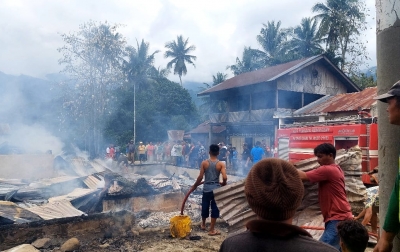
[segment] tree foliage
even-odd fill
[[[138,89],[143,89],[147,88],[149,84],[152,80],[150,73],[154,67],[153,66],[155,59],[155,54],[159,53],[158,50],[150,54],[149,53],[149,44],[142,40],[140,44],[137,41],[137,47],[135,48],[130,46],[127,48],[128,54],[128,59],[123,61],[123,70],[127,79],[127,84],[131,86],[135,84]]]
[[[359,86],[362,90],[369,87],[373,87],[377,86],[377,83],[373,76],[367,76],[367,74],[363,73],[361,73],[357,75],[352,75],[351,78],[353,82]]]
[[[253,49],[249,47],[245,47],[242,55],[242,59],[236,58],[236,64],[227,66],[228,67],[226,68],[231,70],[235,76],[243,73],[248,72],[254,71],[262,68],[265,67],[265,66],[263,58],[263,54],[258,50]]]
[[[124,79],[122,72],[122,64],[125,53],[126,40],[117,31],[119,25],[112,25],[108,23],[98,23],[91,21],[79,26],[79,31],[61,35],[65,45],[57,50],[63,55],[59,61],[64,67],[63,72],[68,75],[69,80],[62,83],[65,89],[64,106],[66,114],[63,115],[76,121],[77,139],[82,139],[85,149],[89,151],[91,157],[96,157],[100,152],[100,145],[102,142],[102,133],[105,122],[105,116],[113,112],[113,108],[112,104],[115,99],[112,95],[112,91],[123,85]]]
[[[270,66],[274,65],[279,64],[285,61],[285,55],[282,48],[287,39],[288,31],[287,29],[281,29],[281,21],[276,22],[274,21],[268,21],[267,24],[263,24],[263,28],[261,28],[260,34],[256,38],[262,49],[258,51],[260,55],[263,59],[264,66]]]
[[[365,12],[366,10],[364,1],[358,0],[326,0],[326,3],[317,3],[312,7],[312,11],[318,13],[315,18],[320,21],[319,32],[319,36],[326,39],[326,50],[331,56],[335,55],[335,57],[339,59],[339,65],[340,69],[349,74],[351,74],[358,70],[359,63],[367,58],[364,44],[359,41],[360,33],[366,29]]]
[[[209,96],[204,96],[201,98],[202,102],[202,103],[199,107],[199,111],[201,115],[202,121],[204,121],[208,120],[209,113],[210,114],[215,112],[219,113],[222,113],[227,111],[227,102],[223,100],[219,99],[215,100],[211,100]],[[202,83],[206,86],[202,88],[200,88],[199,92],[205,91],[206,90],[223,82],[227,79],[227,74],[225,74],[221,72],[217,72],[216,75],[212,75],[213,82],[210,84],[206,83]]]
[[[365,2],[360,0],[326,0],[326,3],[316,3],[311,10],[317,14],[313,18],[302,18],[300,25],[293,28],[281,28],[281,22],[269,21],[263,25],[256,39],[260,46],[260,49],[254,49],[245,46],[242,57],[242,59],[236,58],[236,63],[227,67],[236,75],[266,67],[288,62],[298,59],[323,54],[334,64],[349,75],[359,75],[360,71],[359,67],[363,65],[368,58],[366,54],[365,45],[360,38],[362,32],[366,30],[366,25],[365,18],[367,10],[365,6]]]
[[[136,139],[139,141],[165,141],[167,138],[167,130],[188,130],[195,126],[199,123],[199,119],[196,108],[187,90],[181,87],[178,83],[172,82],[165,78],[156,81],[145,90],[139,90],[137,94],[136,111],[137,122],[136,125]],[[133,105],[132,101],[133,93],[133,88],[123,92],[119,91],[117,95],[122,98],[118,103],[118,111],[109,119],[105,137],[122,145],[132,138],[133,134]]]
[[[168,50],[164,53],[165,58],[173,58],[167,65],[168,69],[174,68],[173,74],[178,74],[180,81],[182,87],[182,81],[181,76],[187,74],[187,70],[186,63],[192,64],[195,68],[194,60],[195,61],[197,57],[188,53],[192,52],[197,48],[193,45],[189,46],[188,44],[189,37],[185,41],[182,35],[178,35],[176,41],[171,41],[166,43],[165,46]]]
[[[302,58],[309,57],[323,53],[323,49],[321,45],[323,41],[317,34],[318,30],[318,23],[315,19],[311,18],[303,18],[300,25],[299,25],[292,30],[290,30],[291,35],[291,39],[285,43],[283,51],[284,49],[288,55],[292,55],[293,59],[298,59]]]

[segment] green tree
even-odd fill
[[[59,63],[65,66],[63,71],[68,77],[68,81],[62,82],[65,96],[64,99],[65,117],[69,117],[76,121],[78,133],[76,131],[77,140],[81,140],[80,146],[89,151],[91,158],[98,156],[103,142],[103,136],[102,132],[104,128],[106,116],[113,112],[113,102],[115,97],[111,94],[113,90],[117,89],[123,85],[124,79],[122,72],[122,64],[125,53],[126,40],[117,31],[119,25],[112,25],[106,22],[105,23],[89,21],[80,26],[79,31],[61,35],[65,45],[57,50],[63,55],[59,61]]]
[[[227,111],[227,102],[223,100],[211,100],[209,96],[205,96],[201,98],[202,102],[202,103],[199,107],[199,111],[201,115],[202,121],[204,121],[208,120],[209,114],[214,113],[212,112],[222,113]],[[206,90],[223,82],[227,79],[227,74],[222,73],[217,71],[216,75],[212,75],[213,81],[211,84],[206,83],[202,83],[206,86],[201,88],[200,88],[199,92],[205,91]]]
[[[249,47],[245,47],[242,55],[242,59],[236,58],[236,64],[228,66],[226,68],[231,70],[235,76],[243,73],[248,72],[254,71],[262,68],[265,66],[263,60],[264,54],[258,50],[253,49]]]
[[[192,64],[195,68],[194,60],[198,57],[188,54],[197,48],[193,45],[189,46],[188,43],[189,38],[185,40],[182,35],[178,35],[176,41],[171,41],[166,43],[165,46],[168,50],[164,53],[165,58],[172,58],[172,60],[167,64],[167,68],[170,69],[174,67],[173,73],[179,75],[180,83],[182,87],[182,81],[181,76],[187,74],[187,70],[186,63]]]
[[[377,83],[373,76],[367,76],[367,74],[363,73],[362,73],[358,75],[352,75],[351,77],[352,81],[358,85],[362,90],[369,87],[373,87],[377,86]]]
[[[323,53],[323,49],[321,45],[323,41],[317,34],[318,31],[317,26],[317,20],[310,18],[303,18],[300,25],[294,28],[293,31],[292,38],[286,43],[285,48],[289,54],[293,54],[296,59],[317,55]]]
[[[288,29],[280,29],[281,23],[279,20],[276,24],[274,21],[269,22],[269,20],[267,24],[263,24],[263,28],[261,30],[259,35],[257,35],[257,40],[263,50],[258,50],[259,56],[263,58],[264,66],[271,66],[292,60],[287,58],[283,51],[283,44],[287,41]]]
[[[137,121],[136,113],[137,111],[137,102],[136,104],[137,93],[139,90],[148,89],[150,85],[154,84],[154,79],[151,78],[151,74],[155,58],[155,54],[159,52],[158,50],[150,54],[149,53],[149,43],[147,43],[142,39],[141,43],[137,42],[137,48],[128,47],[128,60],[124,62],[124,71],[128,81],[127,83],[130,89],[134,88],[133,89],[133,121],[132,125],[133,129],[133,139],[136,143]]]
[[[360,32],[366,29],[365,14],[365,3],[359,0],[326,0],[326,3],[317,3],[312,7],[312,11],[318,13],[315,18],[320,21],[319,34],[320,37],[326,39],[326,50],[329,56],[335,58],[339,59],[339,68],[347,73],[353,72],[353,68],[359,65],[359,62],[354,62],[361,57],[361,60],[366,59],[365,46],[359,42],[358,36],[360,35]],[[350,58],[350,62],[348,62],[348,58]]]
[[[165,78],[155,82],[146,89],[139,90],[137,97],[137,122],[136,139],[139,141],[164,141],[168,138],[167,131],[172,129],[181,130],[188,130],[199,124],[199,117],[195,106],[187,90],[181,87],[179,83],[172,82]],[[123,91],[119,90],[117,95],[122,98],[118,102],[118,108],[117,113],[113,114],[108,122],[106,132],[106,137],[122,145],[131,139],[133,134],[132,124],[133,120],[133,107],[132,100],[133,90]]]
[[[141,43],[137,42],[137,48],[131,47],[127,47],[128,55],[128,60],[124,60],[124,68],[123,68],[128,80],[128,85],[132,86],[135,85],[139,89],[147,88],[147,85],[152,82],[151,73],[154,67],[153,65],[155,60],[155,54],[159,53],[158,49],[149,55],[149,43],[147,43],[142,39]]]

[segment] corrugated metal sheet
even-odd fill
[[[103,181],[92,175],[88,176],[86,179],[85,178],[83,182],[88,186],[88,188],[92,189],[96,189],[100,187],[101,183],[105,183]]]
[[[36,214],[28,210],[24,209],[20,207],[14,203],[9,201],[0,201],[0,217],[7,219],[15,223],[26,223],[32,221],[38,221],[42,219]]]
[[[60,177],[50,178],[48,179],[44,179],[33,182],[29,184],[29,187],[36,188],[41,188],[49,186],[55,184],[62,183],[70,181],[77,179],[79,179],[79,177],[73,176],[62,176]]]
[[[248,205],[244,191],[244,186],[245,180],[242,180],[214,190],[214,196],[220,211],[220,216],[229,224],[228,233],[237,233],[245,230],[245,226],[248,221],[257,217],[251,210]],[[318,189],[317,184],[312,184],[305,181],[305,194],[301,205],[296,213],[292,224],[300,226],[323,228],[324,224],[318,204]],[[359,176],[346,176],[346,193],[353,210],[363,204],[366,197],[366,189]],[[348,151],[340,150],[337,153],[336,162],[341,166],[344,171],[361,169],[361,150],[357,148],[353,148]],[[296,163],[296,167],[304,171],[308,171],[317,168],[318,164],[316,158],[312,158]],[[314,238],[318,239],[324,231],[305,228]]]
[[[227,80],[198,94],[200,95],[205,95],[214,92],[234,88],[245,86],[258,83],[267,82],[271,79],[292,68],[301,64],[314,57],[310,57],[312,58],[307,58],[294,61],[283,64],[278,65],[265,68],[255,71],[244,73],[236,76]]]
[[[244,73],[229,79],[198,94],[200,96],[219,91],[235,88],[246,86],[259,83],[268,82],[275,80],[285,75],[289,75],[294,73],[320,60],[323,60],[323,64],[331,71],[337,74],[338,77],[348,89],[348,92],[355,92],[360,90],[342,71],[335,66],[324,56],[320,55],[317,55],[312,57],[301,59],[294,61],[274,66],[269,67],[255,71],[251,72]]]
[[[86,215],[85,213],[79,210],[72,206],[72,204],[67,200],[63,200],[61,201],[51,202],[45,205],[29,208],[28,210],[38,215],[42,218],[46,220],[54,219],[59,218],[73,217],[76,216]]]
[[[367,88],[360,92],[352,93],[340,94],[329,98],[325,97],[319,99],[323,102],[315,102],[310,104],[305,107],[298,110],[293,114],[297,115],[316,114],[349,111],[357,111],[359,107],[369,110],[374,103],[377,101],[373,99],[377,94],[377,87],[370,87],[372,88]]]
[[[192,134],[208,134],[210,130],[210,121],[206,121],[199,125],[195,128],[190,131],[189,133]],[[212,133],[217,134],[222,132],[226,130],[226,127],[224,126],[213,126],[212,129]]]
[[[52,202],[66,200],[70,201],[78,198],[83,197],[92,193],[99,191],[101,189],[91,189],[79,188],[75,188],[73,191],[65,195],[58,196],[54,197],[48,199],[49,202]]]

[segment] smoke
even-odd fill
[[[61,153],[64,145],[58,138],[54,136],[42,126],[38,124],[29,125],[18,124],[14,125],[10,125],[10,130],[9,134],[0,137],[0,142],[6,142],[12,146],[16,146],[21,152],[30,154],[37,153],[45,153],[50,150],[52,151],[52,154],[57,155]]]

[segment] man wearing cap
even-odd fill
[[[400,227],[399,195],[400,196],[399,190],[400,170],[396,179],[394,187],[392,191],[382,231],[381,232],[381,236],[375,248],[374,247],[374,252],[384,252],[392,250],[394,237],[399,233]],[[388,103],[387,111],[389,115],[389,124],[400,125],[400,80],[393,85],[387,93],[375,97],[376,100],[383,102]]]
[[[139,158],[140,164],[145,161],[145,156],[146,146],[142,143],[144,142],[139,142],[138,150],[139,156]]]
[[[296,211],[300,205],[304,194],[304,187],[296,168],[288,162],[280,159],[272,158],[261,160],[254,165],[250,171],[245,182],[245,194],[249,205],[258,218],[250,221],[246,225],[247,231],[231,236],[224,240],[220,248],[219,252],[252,251],[287,252],[318,251],[337,252],[336,248],[313,239],[307,231],[297,226],[291,224]]]

